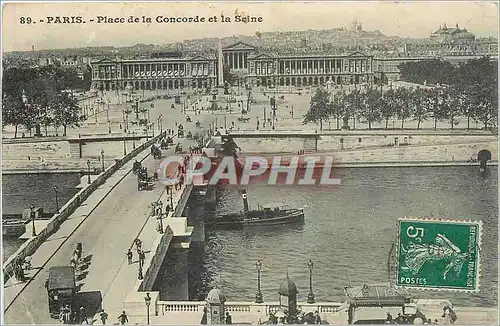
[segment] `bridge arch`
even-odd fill
[[[477,159],[479,162],[484,161],[490,161],[492,158],[492,154],[490,150],[486,149],[483,149],[479,151],[477,155]]]

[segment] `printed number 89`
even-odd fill
[[[19,21],[21,25],[22,24],[31,24],[33,21],[31,17],[20,17]]]

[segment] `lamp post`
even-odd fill
[[[104,152],[105,151],[101,150],[101,156],[102,168],[103,172],[105,171],[105,167],[104,156]]]
[[[136,147],[135,142],[135,131],[132,131],[133,149],[137,148]]]
[[[146,293],[146,295],[144,299],[146,304],[147,310],[147,323],[149,326],[150,322],[150,308],[151,298],[149,294],[150,293]]]
[[[91,184],[91,181],[90,172],[91,174],[90,170],[91,172],[90,167],[90,160],[87,160],[88,174],[88,184]]]
[[[312,260],[309,260],[307,264],[309,271],[309,292],[307,298],[307,303],[311,303],[309,304],[315,303],[315,302],[312,285],[312,278],[313,264]]]
[[[33,204],[31,204],[30,207],[30,213],[32,221],[32,235],[34,238],[37,234],[36,235],[35,222],[35,215],[34,208],[35,208]]]
[[[173,212],[174,207],[173,206],[173,191],[174,190],[170,189],[170,206]]]
[[[108,123],[110,121],[109,118],[109,114],[110,104],[111,100],[109,99],[108,99],[107,114],[107,119]]]
[[[262,262],[261,260],[257,260],[256,265],[256,267],[258,275],[258,286],[255,303],[263,303],[263,299],[261,291],[261,278]]]
[[[162,134],[162,114],[160,114],[158,118],[158,130],[160,130],[160,134]]]
[[[56,208],[56,212],[59,213],[59,209],[58,196],[58,189],[55,185],[53,188],[55,192],[55,196]]]
[[[128,155],[127,154],[126,145],[126,138],[124,133],[123,138],[123,144],[124,156]]]
[[[138,278],[139,280],[143,280],[144,276],[143,278],[142,265],[142,261],[143,260],[139,259],[138,272]]]

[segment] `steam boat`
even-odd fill
[[[264,226],[297,223],[303,222],[305,217],[303,208],[290,208],[284,205],[274,207],[264,206],[259,206],[257,210],[249,210],[249,208],[246,191],[242,190],[242,195],[244,210],[243,212],[227,214],[211,218],[206,221],[205,225],[209,227],[220,228],[228,228],[235,229],[251,226]]]

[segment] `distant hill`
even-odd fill
[[[309,53],[327,51],[335,52],[366,51],[373,53],[390,51],[401,52],[405,43],[411,43],[434,42],[430,39],[416,39],[387,36],[378,30],[372,31],[366,31],[359,27],[347,29],[343,27],[325,30],[313,30],[262,32],[256,32],[253,36],[241,35],[221,38],[222,45],[227,46],[240,41],[253,46],[262,51],[285,53],[294,52],[305,52]],[[90,47],[17,52],[4,53],[4,57],[10,60],[17,57],[22,58],[35,58],[51,56],[58,57],[69,57],[73,56],[84,57],[100,57],[105,56],[121,58],[142,58],[147,57],[156,52],[182,52],[187,55],[208,54],[215,55],[217,51],[218,38],[201,38],[166,44],[136,44],[132,46],[124,47],[105,46],[99,47]]]
[[[379,31],[354,31],[343,28],[336,28],[327,30],[310,30],[275,32],[264,32],[251,36],[236,36],[221,38],[223,46],[226,46],[236,42],[241,41],[262,49],[271,48],[282,48],[313,47],[326,43],[339,41],[343,43],[349,43],[358,41],[375,42],[389,38]],[[77,55],[82,56],[117,55],[128,56],[140,55],[156,51],[181,50],[185,52],[215,52],[217,48],[218,38],[204,38],[202,39],[193,39],[175,43],[158,45],[159,44],[138,44],[126,47],[119,47],[109,46],[43,50],[35,51],[38,55],[70,56]],[[13,52],[5,52],[10,56],[22,55],[21,56],[31,55],[35,52],[29,51],[17,51]]]

